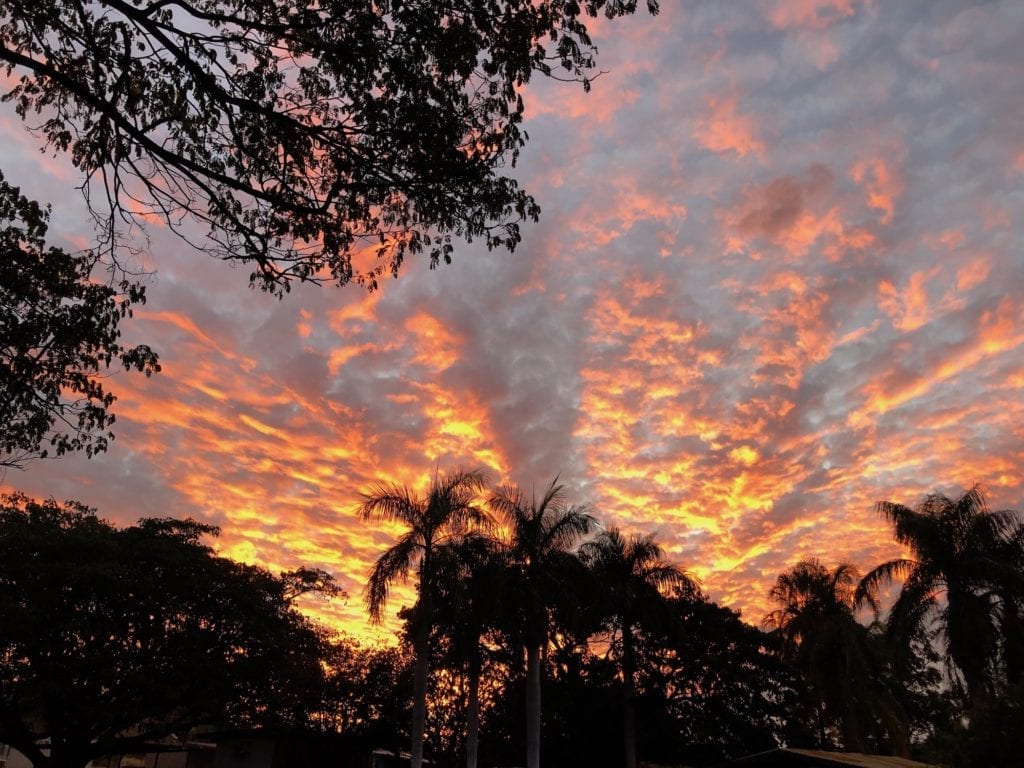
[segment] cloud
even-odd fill
[[[777,239],[794,230],[804,219],[809,204],[829,194],[833,178],[832,173],[822,164],[811,166],[800,178],[788,177],[777,178],[763,188],[750,190],[744,212],[739,217],[735,227],[743,234],[751,236],[761,236]]]
[[[1024,343],[1021,170],[1019,73],[1024,57],[1013,33],[1024,23],[1024,5],[1007,1],[970,7],[938,2],[764,2],[754,5],[701,1],[665,6],[658,19],[639,17],[599,25],[601,75],[591,94],[538,78],[526,91],[530,140],[512,173],[535,194],[544,211],[513,255],[460,246],[453,265],[432,271],[416,261],[376,293],[299,286],[282,301],[246,288],[248,270],[214,262],[156,227],[149,231],[150,302],[125,327],[130,339],[151,343],[161,352],[165,372],[150,379],[114,376],[118,438],[104,457],[41,463],[4,480],[37,495],[81,499],[120,523],[145,515],[192,516],[222,525],[221,551],[275,569],[303,564],[330,569],[352,596],[347,603],[309,606],[317,615],[366,637],[388,636],[394,624],[369,628],[360,596],[370,566],[399,532],[356,519],[359,496],[381,480],[424,488],[436,466],[488,466],[497,476],[540,488],[560,473],[575,500],[592,504],[604,522],[658,535],[671,556],[699,575],[709,593],[758,622],[775,575],[804,556],[868,567],[898,551],[873,505],[882,498],[914,503],[929,491],[988,482],[995,507],[1024,507]],[[6,107],[0,162],[11,181],[54,204],[57,241],[88,244],[92,234],[66,161],[41,155]],[[406,584],[396,591],[391,614],[414,598]]]
[[[776,0],[764,4],[767,17],[774,26],[779,28],[802,27],[817,29],[828,27],[852,16],[865,4],[862,0]]]
[[[757,119],[750,114],[737,113],[738,97],[734,95],[727,96],[709,96],[706,105],[707,110],[697,121],[693,130],[694,137],[704,148],[716,153],[734,152],[738,157],[743,158],[749,153],[761,157],[765,151],[765,145],[759,137],[759,125]]]

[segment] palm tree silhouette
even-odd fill
[[[686,593],[696,594],[699,588],[693,578],[679,567],[662,559],[662,549],[655,541],[654,535],[634,535],[626,539],[617,528],[611,528],[581,548],[580,557],[589,567],[598,587],[597,593],[610,631],[620,636],[619,662],[623,686],[623,720],[626,768],[637,768],[635,711],[634,706],[636,664],[635,631],[665,606],[662,591],[674,586]]]
[[[1024,582],[1024,521],[1019,520],[1013,526],[1002,555],[1010,572],[1010,578],[1004,579],[998,590],[1002,610],[1001,621],[1007,683],[1012,686],[1024,684]]]
[[[439,549],[461,540],[486,520],[486,514],[476,503],[479,494],[488,485],[485,471],[457,469],[451,472],[435,475],[425,496],[418,495],[406,487],[396,484],[378,484],[364,496],[357,512],[362,519],[402,523],[407,528],[394,545],[381,555],[372,569],[364,594],[371,621],[379,623],[392,586],[397,581],[407,581],[411,571],[416,570],[418,597],[410,615],[410,621],[415,659],[414,700],[411,739],[411,767],[422,767],[429,651],[436,586],[435,562]]]
[[[893,559],[876,567],[864,577],[864,588],[871,590],[898,577],[904,582],[887,621],[890,636],[897,640],[911,637],[916,630],[937,628],[944,642],[944,653],[951,678],[964,687],[972,709],[993,696],[1001,649],[1008,640],[1008,659],[1016,675],[1020,676],[1020,611],[1024,585],[1024,539],[1019,518],[1013,512],[989,510],[983,487],[977,484],[955,499],[936,493],[928,495],[916,509],[889,501],[878,502],[876,509],[893,525],[895,539],[910,551],[910,557]]]
[[[572,552],[580,539],[596,527],[597,523],[587,507],[568,504],[557,476],[540,500],[533,495],[529,498],[515,485],[504,485],[493,491],[488,504],[508,530],[508,543],[512,585],[510,595],[521,607],[524,624],[527,658],[527,768],[539,768],[541,711],[540,664],[541,653],[548,641],[548,611],[558,595],[568,572],[581,565]]]
[[[865,752],[872,733],[887,740],[893,753],[906,756],[909,750],[905,720],[894,697],[880,685],[879,666],[869,648],[867,628],[856,621],[855,610],[864,602],[877,612],[878,606],[875,592],[859,581],[859,572],[850,564],[844,562],[831,571],[815,558],[803,560],[790,570],[780,574],[768,597],[780,607],[765,617],[764,624],[779,631],[783,645],[783,653],[803,674],[811,693],[818,702],[820,739],[825,742],[825,720],[839,722],[843,745],[849,751]]]
[[[453,661],[464,669],[467,681],[465,750],[467,768],[476,768],[478,752],[480,719],[480,684],[484,659],[482,640],[484,633],[500,625],[502,603],[495,597],[505,592],[508,580],[507,553],[497,540],[487,535],[469,535],[461,541],[438,550],[436,577],[438,604],[436,614],[438,631],[446,636]]]

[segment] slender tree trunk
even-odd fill
[[[1003,622],[1002,627],[1005,646],[1005,659],[1007,682],[1012,686],[1024,681],[1024,618],[1019,611],[1013,595],[1004,595],[1002,599],[1003,605]]]
[[[414,649],[415,657],[412,728],[411,735],[411,753],[410,764],[411,768],[422,768],[424,732],[425,728],[429,651],[429,635],[430,627],[429,622],[420,616],[414,638]]]
[[[467,732],[466,737],[466,768],[476,768],[477,764],[480,714],[479,687],[481,672],[481,660],[479,651],[475,650],[470,654],[468,673]]]
[[[818,729],[818,749],[825,749],[830,745],[826,739],[826,721],[825,708],[823,703],[819,703],[815,705],[817,717]]]
[[[885,725],[889,738],[888,743],[890,754],[896,757],[910,758],[910,744],[906,724],[896,713],[886,708],[882,715],[882,719]]]
[[[987,667],[992,650],[987,642],[981,627],[972,626],[973,622],[969,622],[962,619],[956,622],[947,621],[947,642],[948,652],[954,663],[958,667],[966,686],[970,710],[974,713],[989,697],[991,681]],[[968,617],[968,619],[976,619],[985,612],[978,609],[978,597],[971,593],[969,587],[951,585],[947,578],[947,614],[951,616]]]
[[[624,621],[622,631],[623,652],[622,663],[623,685],[623,718],[625,757],[625,768],[637,768],[636,732],[634,702],[635,696],[635,688],[634,677],[635,673],[634,642],[632,627]]]
[[[841,676],[841,681],[842,711],[840,715],[844,749],[848,751],[862,753],[866,752],[866,747],[861,731],[859,719],[854,696],[850,684],[849,660],[847,658],[846,673]]]
[[[540,684],[540,657],[541,649],[539,643],[531,642],[527,650],[527,690],[526,699],[527,719],[526,728],[527,764],[526,768],[540,768],[541,695]]]

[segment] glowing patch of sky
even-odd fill
[[[516,172],[545,210],[513,256],[463,246],[453,266],[431,272],[415,262],[379,292],[300,288],[280,302],[246,288],[246,273],[197,254],[156,226],[150,229],[150,304],[128,325],[128,334],[159,349],[165,372],[150,380],[118,375],[118,437],[107,456],[39,463],[4,480],[34,495],[81,499],[120,523],[146,515],[191,516],[223,526],[222,551],[275,569],[305,564],[329,569],[352,595],[349,601],[311,609],[358,634],[371,635],[359,597],[368,569],[396,532],[355,520],[359,493],[379,479],[422,485],[436,465],[488,465],[498,476],[541,487],[557,474],[610,525],[657,533],[674,559],[701,576],[708,593],[758,621],[775,574],[806,555],[869,566],[896,551],[872,507],[880,498],[914,503],[927,491],[988,482],[995,506],[1024,508],[1024,237],[1024,91],[1024,6],[1018,2],[804,0],[724,3],[664,3],[661,16],[598,24],[602,74],[589,96],[566,84],[538,81],[527,90],[530,142]],[[41,155],[7,109],[0,124],[0,162],[8,179],[55,206],[55,236],[82,246],[90,234],[65,160]],[[410,597],[405,587],[396,592],[394,612]]]

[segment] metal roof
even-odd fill
[[[900,757],[873,755],[858,753],[788,748],[782,748],[741,758],[728,764],[738,766],[790,766],[832,768],[847,766],[859,768],[934,768],[928,764]]]

